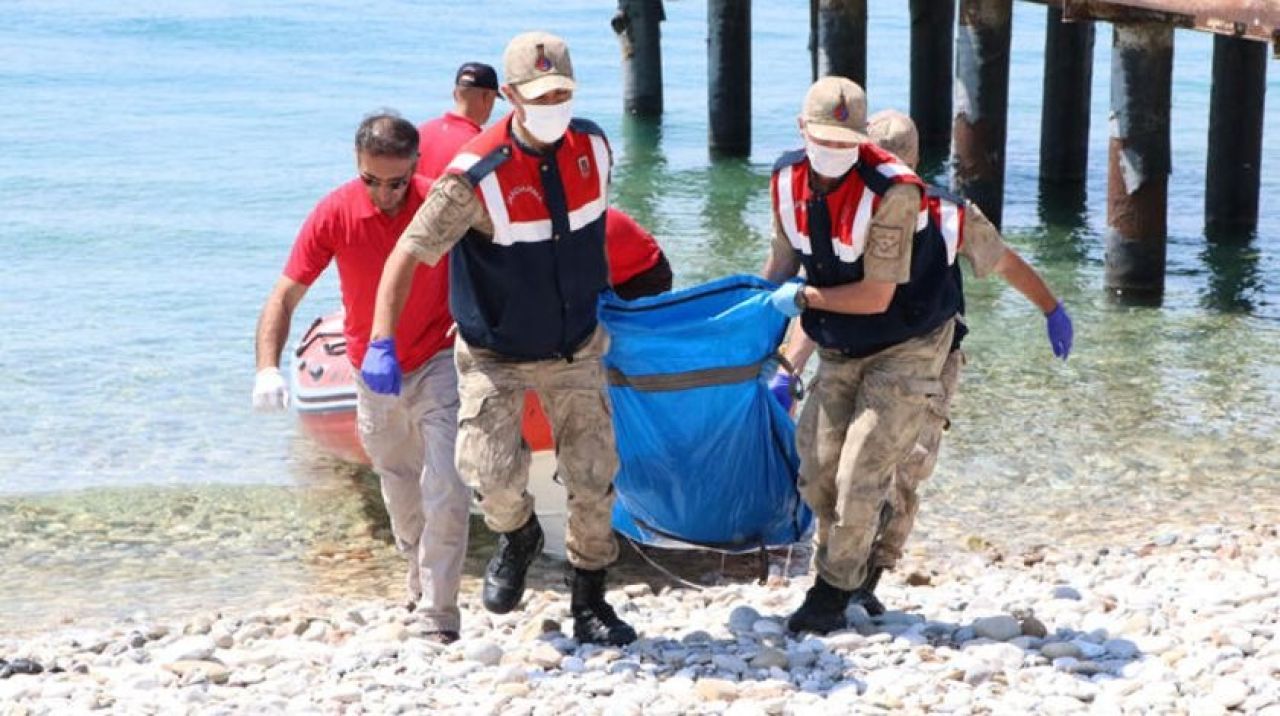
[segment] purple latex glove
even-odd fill
[[[769,391],[777,401],[784,409],[789,412],[793,403],[793,397],[791,391],[793,380],[791,374],[780,370],[773,375],[768,384]]]
[[[396,355],[394,340],[389,337],[373,341],[369,344],[361,366],[361,377],[372,391],[385,395],[399,395],[402,381],[402,371]]]
[[[1064,360],[1068,358],[1073,342],[1073,327],[1072,322],[1063,305],[1060,301],[1053,311],[1046,315],[1046,327],[1048,336],[1054,355]]]

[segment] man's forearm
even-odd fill
[[[806,365],[816,348],[816,344],[805,332],[800,322],[797,320],[792,322],[790,337],[787,343],[784,356],[794,369],[796,373],[802,373]]]
[[[398,245],[392,251],[385,264],[379,285],[375,302],[375,308],[370,341],[394,336],[395,330],[412,286],[413,275],[419,262],[417,258]]]
[[[259,319],[256,334],[255,346],[256,366],[257,370],[279,366],[281,352],[290,330],[291,318],[283,309],[279,301],[269,301],[264,307]]]
[[[763,278],[772,283],[779,284],[784,282],[796,275],[796,271],[780,263],[770,256],[766,261],[762,271]]]
[[[1013,287],[1035,305],[1041,312],[1046,314],[1054,310],[1057,304],[1057,299],[1039,274],[1014,251],[1007,249],[995,267],[996,271]]]
[[[884,281],[862,280],[854,283],[831,287],[822,288],[807,286],[803,289],[809,308],[843,314],[870,315],[882,313],[888,308],[896,288],[896,284]]]
[[[281,353],[289,335],[292,315],[297,305],[305,294],[308,287],[285,277],[281,277],[264,304],[259,319],[255,335],[255,350],[256,366],[258,370],[279,366]]]
[[[781,252],[774,246],[766,259],[762,272],[762,277],[773,283],[781,283],[797,275],[800,268],[799,262],[791,251]]]

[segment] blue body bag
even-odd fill
[[[643,544],[667,547],[702,547],[735,552],[792,544],[808,536],[813,518],[797,492],[798,464],[792,419],[771,396],[760,374],[782,339],[788,321],[768,303],[774,285],[757,277],[742,275],[723,278],[694,287],[628,302],[606,292],[599,313],[612,338],[605,358],[619,458],[613,524],[620,533]]]

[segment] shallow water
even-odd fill
[[[664,40],[667,114],[657,128],[622,118],[616,42],[607,28],[612,4],[579,0],[529,12],[525,3],[493,2],[480,21],[470,7],[386,3],[355,10],[339,2],[278,3],[253,11],[231,3],[10,3],[0,38],[0,128],[6,159],[0,165],[0,305],[9,329],[0,356],[0,609],[0,630],[61,619],[252,605],[308,589],[397,596],[401,566],[383,538],[377,495],[368,477],[312,455],[289,418],[250,414],[253,321],[302,218],[323,192],[352,175],[349,136],[362,113],[389,104],[420,121],[443,110],[453,70],[462,59],[497,58],[511,33],[539,25],[569,39],[581,84],[577,111],[602,123],[619,157],[614,199],[652,228],[667,249],[682,285],[759,267],[767,247],[767,167],[796,140],[793,118],[808,77],[805,7],[755,3],[751,160],[711,162],[706,155],[705,10],[699,2],[668,1]],[[1268,140],[1263,159],[1262,228],[1256,238],[1210,245],[1202,236],[1202,195],[1211,41],[1205,36],[1179,31],[1176,42],[1168,287],[1161,308],[1128,308],[1111,303],[1101,291],[1110,28],[1098,30],[1088,200],[1065,210],[1041,201],[1036,181],[1044,9],[1016,4],[1005,217],[1009,238],[1066,300],[1076,321],[1076,349],[1066,365],[1052,360],[1035,310],[999,281],[968,282],[970,362],[937,475],[928,486],[919,542],[944,546],[973,533],[999,542],[1102,541],[1117,533],[1149,534],[1167,522],[1274,520],[1280,499],[1280,395],[1277,230],[1265,220],[1280,213],[1280,143]],[[906,3],[872,3],[869,90],[873,109],[908,102]],[[294,333],[337,304],[332,271],[299,308]],[[1280,136],[1279,74],[1271,68],[1267,137]]]

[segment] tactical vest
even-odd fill
[[[784,154],[775,165],[770,189],[783,231],[805,269],[807,281],[815,287],[833,287],[862,280],[864,275],[863,255],[873,216],[884,194],[895,184],[910,184],[925,189],[919,178],[893,155],[869,143],[860,144],[859,160],[833,191],[824,195],[813,191],[809,183],[809,164],[803,150]],[[928,334],[960,311],[960,290],[952,273],[960,238],[958,229],[949,242],[939,224],[930,220],[930,211],[922,206],[913,238],[910,280],[897,286],[887,310],[875,315],[851,315],[812,309],[805,311],[801,320],[807,334],[823,347],[839,350],[850,357],[865,357],[908,340]]]
[[[951,277],[954,282],[959,316],[962,319],[965,312],[962,272],[959,263],[955,260],[959,250],[963,246],[964,238],[963,228],[965,223],[966,200],[944,188],[928,185],[925,189],[929,215],[929,230],[947,246]],[[959,349],[968,329],[964,321],[958,320],[955,328],[951,350]]]
[[[605,234],[608,183],[611,165],[611,152],[602,131],[590,121],[574,119],[565,135],[545,157],[522,147],[513,136],[511,114],[466,144],[446,171],[466,176],[492,220],[493,237],[472,230],[450,250],[450,310],[466,342],[519,360],[572,359],[574,351],[591,336],[597,325],[597,297],[608,285]]]

